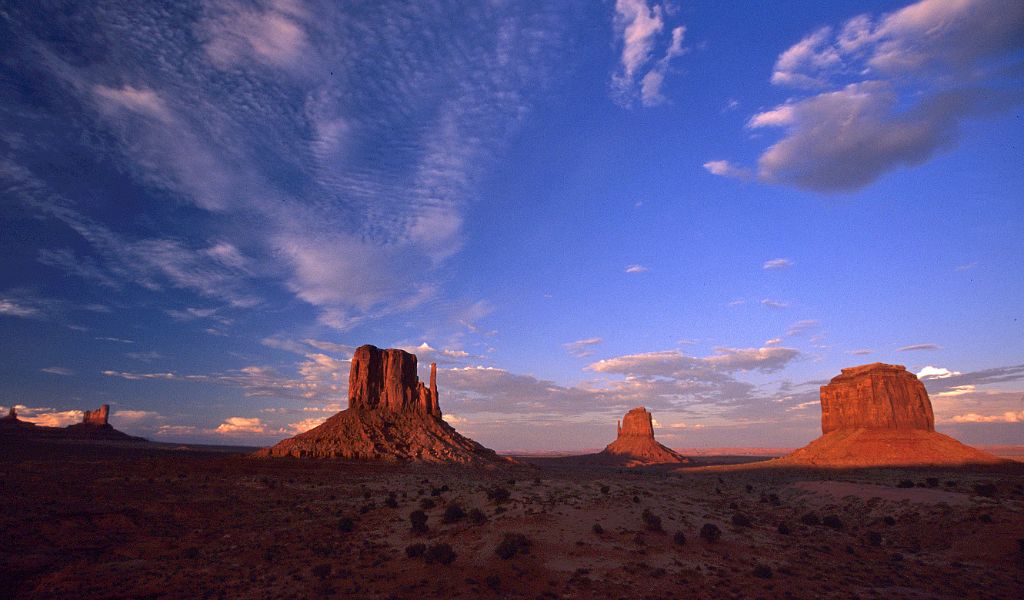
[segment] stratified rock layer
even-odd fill
[[[820,388],[823,433],[849,429],[914,429],[934,431],[934,418],[929,398],[924,386],[917,377],[907,371],[904,366],[875,363],[856,367],[842,369],[842,373],[831,380],[829,384]]]
[[[617,439],[606,447],[602,452],[595,456],[598,462],[620,463],[629,466],[665,463],[688,463],[688,459],[656,441],[654,435],[652,414],[643,407],[638,407],[629,411],[617,426]]]
[[[806,446],[785,457],[769,462],[779,466],[791,465],[833,467],[905,466],[982,464],[1004,462],[999,458],[966,445],[948,436],[934,431],[934,418],[931,404],[923,384],[902,366],[875,363],[846,369],[820,389],[823,435]]]
[[[442,419],[438,400],[436,365],[432,363],[429,387],[418,380],[416,355],[397,349],[382,349],[366,344],[357,349],[353,355],[349,379],[349,408],[336,414],[317,427],[258,452],[256,456],[335,458],[395,461],[416,461],[473,464],[504,463],[511,462],[472,440],[461,435]]]

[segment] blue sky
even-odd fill
[[[438,361],[442,409],[457,428],[498,450],[591,449],[611,441],[614,420],[636,404],[653,409],[660,439],[674,447],[799,446],[820,432],[817,388],[844,367],[876,361],[904,364],[926,381],[941,430],[974,444],[1024,442],[1024,178],[1020,146],[1024,136],[1024,6],[1009,0],[829,3],[559,2],[543,8],[507,2],[323,3],[295,2],[91,3],[57,10],[19,2],[0,12],[0,203],[0,345],[0,402],[41,423],[65,424],[99,403],[111,403],[115,427],[160,440],[262,445],[306,429],[344,407],[350,350],[364,343],[414,350],[422,366]]]

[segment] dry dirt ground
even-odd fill
[[[833,471],[762,469],[716,471],[635,470],[574,466],[571,459],[535,460],[523,467],[494,470],[283,459],[254,459],[230,453],[19,441],[0,445],[0,594],[18,598],[299,598],[322,597],[397,598],[688,598],[1019,598],[1024,586],[1024,464],[978,469],[900,469]],[[412,532],[410,514],[422,509],[428,531]],[[720,531],[718,541],[702,539],[700,532],[709,523]],[[526,538],[502,543],[507,533]]]

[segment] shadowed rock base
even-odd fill
[[[390,414],[364,409],[348,409],[335,415],[314,429],[257,452],[257,456],[332,458],[391,461],[418,461],[442,463],[479,464],[510,462],[493,451],[462,435],[441,419],[425,418],[416,414]]]
[[[779,465],[839,467],[959,465],[974,464],[998,464],[1006,461],[993,455],[971,447],[941,433],[922,430],[901,430],[855,429],[836,431],[824,435],[789,455],[771,462]]]

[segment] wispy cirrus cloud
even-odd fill
[[[765,261],[762,265],[763,270],[775,270],[784,269],[792,266],[795,264],[792,260],[785,258],[776,258]]]
[[[686,50],[683,45],[686,29],[683,25],[674,26],[666,36],[661,35],[666,28],[666,18],[669,11],[665,6],[655,3],[648,5],[647,0],[616,0],[613,26],[617,43],[621,44],[620,64],[612,77],[612,97],[618,104],[629,107],[639,98],[642,106],[654,106],[668,101],[661,90],[672,60],[684,54]],[[655,49],[662,37],[667,37],[667,44],[661,57],[654,61]]]
[[[579,358],[590,356],[594,353],[594,348],[602,343],[603,339],[599,337],[594,337],[578,340],[563,344],[563,346],[570,355]]]
[[[915,344],[907,345],[900,347],[895,350],[898,352],[919,351],[923,351],[938,350],[942,347],[933,343],[921,343],[919,344]]]
[[[961,123],[966,119],[1005,110],[1024,100],[1019,89],[1009,90],[1000,82],[1002,65],[1024,47],[1024,6],[1013,0],[922,0],[880,17],[864,14],[851,18],[839,27],[820,27],[778,56],[771,78],[773,84],[811,92],[749,118],[748,129],[782,129],[782,138],[759,156],[756,170],[719,160],[704,163],[712,174],[784,184],[824,192],[855,191],[896,168],[918,165],[956,145]]]
[[[25,168],[40,185],[31,189],[17,154],[1,172],[15,197],[36,196],[29,204],[62,221],[89,242],[89,253],[62,248],[44,250],[39,260],[98,284],[116,288],[130,282],[156,291],[173,286],[247,310],[264,300],[267,280],[315,309],[321,323],[341,330],[415,307],[437,296],[434,271],[461,248],[463,216],[478,180],[529,111],[535,94],[554,72],[566,27],[557,7],[531,7],[383,3],[353,19],[352,8],[328,2],[281,0],[262,3],[204,2],[200,11],[136,4],[96,6],[90,27],[60,19],[61,36],[67,40],[118,39],[117,48],[72,60],[53,39],[47,10],[12,10],[9,16],[18,34],[19,62],[79,103],[83,110],[66,114],[74,129],[89,132],[91,155],[99,155],[150,192],[198,209],[187,230],[150,237],[129,236],[92,214],[80,198]],[[19,107],[26,114],[42,114],[37,104]],[[196,231],[212,230],[205,242]]]

